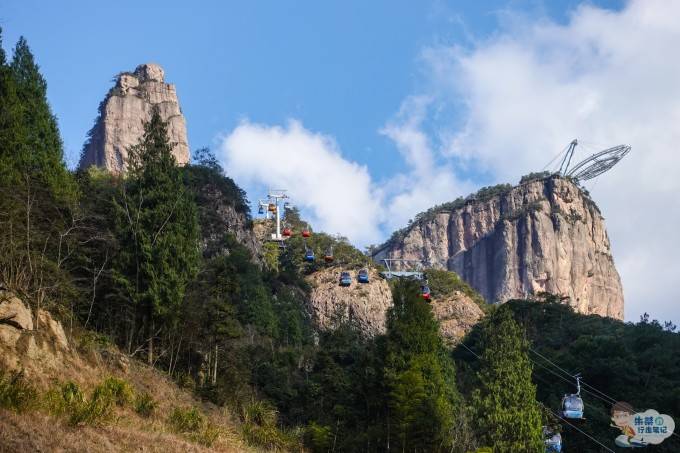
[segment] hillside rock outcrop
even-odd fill
[[[453,294],[439,298],[435,296],[431,302],[433,314],[440,324],[440,332],[445,342],[450,345],[457,343],[462,338],[484,317],[484,313],[480,307],[469,297],[465,294],[455,290]]]
[[[388,283],[373,270],[369,270],[369,283],[364,284],[358,283],[354,275],[351,285],[347,287],[339,286],[340,267],[332,267],[312,274],[306,279],[313,288],[310,299],[310,310],[313,322],[317,328],[324,330],[334,328],[340,320],[348,320],[355,322],[366,335],[374,335],[384,332],[387,311],[392,304],[392,296]]]
[[[163,120],[168,122],[169,141],[174,143],[173,154],[178,164],[183,165],[189,162],[189,148],[185,120],[180,108],[175,86],[164,82],[164,71],[158,64],[142,64],[136,68],[134,72],[123,72],[117,76],[116,83],[99,106],[99,115],[93,127],[88,134],[89,140],[85,143],[79,164],[80,168],[86,168],[93,165],[105,168],[114,173],[122,173],[127,169],[128,148],[137,144],[143,133],[144,122],[149,121],[153,106],[157,106]]]
[[[544,292],[567,296],[572,307],[579,313],[601,315],[623,320],[624,298],[620,278],[615,266],[603,217],[594,202],[572,181],[556,176],[524,182],[519,185],[464,200],[425,215],[376,251],[372,257],[376,260],[387,258],[422,260],[432,267],[454,271],[481,294],[488,303],[501,303],[513,298],[521,298]]]
[[[65,332],[61,323],[53,319],[49,312],[40,309],[36,319],[31,309],[12,293],[8,291],[0,291],[0,369],[9,370],[23,370],[29,375],[39,369],[50,368],[56,370],[61,370],[75,358],[75,354],[69,343]]]
[[[358,283],[354,272],[351,285],[347,287],[339,287],[339,274],[344,269],[333,267],[312,274],[306,278],[312,288],[309,309],[313,323],[317,329],[326,330],[335,328],[340,321],[349,320],[357,324],[362,332],[370,336],[384,333],[386,329],[386,317],[388,309],[393,305],[392,294],[388,284],[373,268],[369,272],[369,283]],[[440,297],[435,296],[431,303],[434,316],[440,323],[440,331],[446,343],[451,345],[457,343],[484,315],[483,311],[470,297],[456,290],[453,294]]]

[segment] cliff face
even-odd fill
[[[172,153],[180,166],[189,162],[189,147],[187,141],[186,124],[180,108],[174,85],[164,83],[164,70],[156,64],[144,64],[137,67],[133,73],[121,73],[116,80],[116,84],[109,92],[100,106],[99,116],[89,134],[89,140],[84,146],[79,166],[85,168],[94,165],[105,168],[114,173],[124,172],[127,166],[128,148],[137,144],[143,133],[143,123],[150,119],[153,106],[157,106],[163,120],[168,122],[168,131],[170,142],[176,143]]]
[[[525,297],[544,291],[570,297],[569,302],[577,312],[623,319],[624,298],[619,276],[615,267],[603,218],[595,204],[572,182],[557,176],[525,183],[492,196],[467,200],[459,206],[432,214],[417,222],[401,236],[389,242],[374,254],[374,259],[397,258],[421,260],[436,268],[455,271],[489,302],[504,302],[513,298]]]
[[[353,273],[351,286],[345,287],[339,286],[339,275],[343,269],[339,267],[332,267],[312,274],[306,279],[313,288],[310,299],[310,310],[313,323],[319,329],[333,329],[339,321],[350,320],[357,323],[361,330],[368,335],[374,335],[385,331],[386,312],[392,304],[392,296],[388,283],[373,270],[369,271],[369,284],[359,284],[356,279],[356,273]]]
[[[350,320],[356,323],[364,333],[371,336],[385,332],[387,311],[393,305],[392,294],[388,284],[373,268],[369,272],[369,284],[357,283],[356,272],[352,272],[353,281],[349,287],[339,287],[339,275],[343,268],[333,267],[312,274],[306,278],[312,288],[309,309],[315,327],[322,330],[331,329],[337,326],[339,321]],[[440,331],[447,344],[455,344],[485,315],[473,300],[462,292],[456,291],[449,295],[439,297],[435,294],[431,303],[434,316],[440,323]]]
[[[262,248],[261,243],[257,238],[246,213],[234,206],[234,200],[226,194],[220,186],[212,182],[195,185],[198,209],[198,217],[201,229],[201,248],[204,257],[208,259],[228,253],[228,248],[226,238],[227,233],[233,235],[237,242],[246,247],[251,253],[255,262],[261,263]]]

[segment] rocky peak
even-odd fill
[[[99,115],[93,127],[88,134],[89,138],[84,146],[79,166],[85,168],[94,165],[103,167],[114,173],[125,172],[127,165],[128,149],[138,143],[143,134],[143,124],[150,119],[153,106],[157,106],[163,120],[168,122],[168,131],[170,142],[174,143],[173,155],[180,166],[189,162],[189,148],[187,137],[185,120],[182,114],[174,85],[164,82],[164,71],[160,65],[148,63],[140,65],[132,72],[123,72],[117,76],[115,86],[110,89],[99,108]]]
[[[374,253],[374,259],[395,258],[421,260],[436,268],[454,271],[491,303],[501,303],[513,298],[523,298],[545,292],[566,296],[569,304],[579,313],[599,315],[622,319],[624,300],[619,275],[615,267],[603,217],[595,204],[585,192],[570,180],[554,176],[526,181],[515,187],[506,185],[484,190],[473,196],[444,205],[420,215],[412,225],[397,234]]]
[[[152,63],[148,63],[137,66],[134,72],[134,76],[142,82],[152,81],[159,82],[164,82],[164,71],[161,66]]]

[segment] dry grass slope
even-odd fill
[[[93,334],[83,331],[65,335],[59,324],[44,314],[57,328],[53,333],[49,328],[39,331],[2,324],[0,328],[0,452],[124,452],[131,451],[154,452],[252,452],[263,451],[246,445],[242,421],[228,409],[198,400],[187,390],[182,389],[166,375],[136,360],[130,359],[111,345],[92,340]]]

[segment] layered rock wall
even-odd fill
[[[114,173],[122,173],[127,169],[128,149],[138,143],[143,134],[144,122],[149,121],[154,105],[158,108],[161,116],[168,124],[168,133],[170,142],[174,143],[173,154],[178,164],[183,165],[189,162],[189,148],[187,137],[185,120],[180,108],[175,86],[164,82],[164,70],[156,64],[144,64],[137,67],[134,72],[121,73],[116,79],[116,83],[99,107],[99,115],[94,126],[89,133],[89,138],[84,146],[79,165],[83,169],[93,165],[105,168]]]
[[[525,183],[484,200],[470,198],[460,207],[436,213],[414,224],[400,237],[387,243],[374,254],[374,259],[393,258],[421,260],[434,267],[454,271],[479,292],[489,303],[501,303],[513,298],[528,297],[543,291],[566,296],[576,311],[585,314],[597,314],[623,320],[624,297],[619,275],[615,267],[603,217],[594,202],[571,181],[554,176]]]

